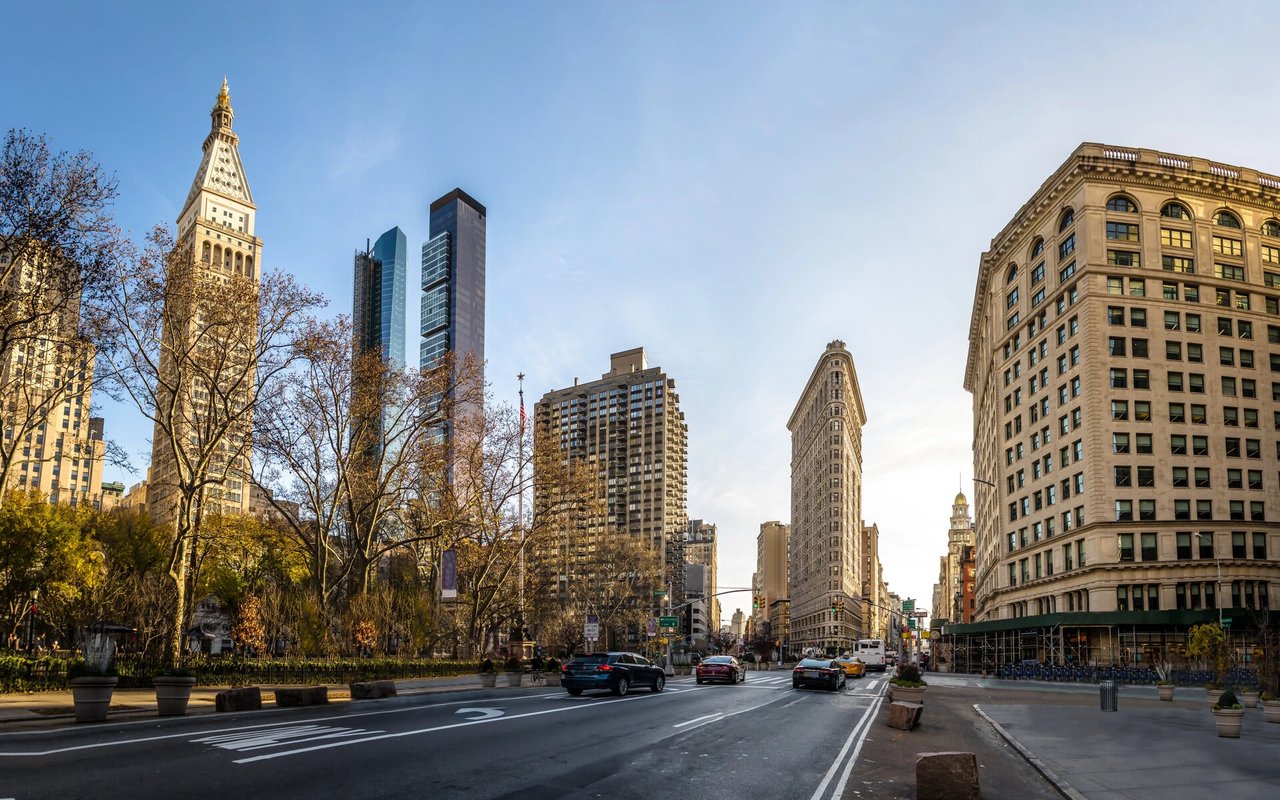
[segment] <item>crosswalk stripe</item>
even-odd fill
[[[223,749],[238,751],[246,751],[281,745],[383,732],[363,729],[316,725],[299,725],[295,726],[256,730],[216,735],[189,740],[193,743],[206,744]]]

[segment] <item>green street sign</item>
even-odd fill
[[[665,590],[656,590],[652,592],[655,597],[664,597],[669,593]]]
[[[1227,628],[1231,628],[1232,618],[1223,618],[1221,621],[1222,627]]]
[[[678,626],[679,622],[678,616],[659,616],[659,626],[665,628],[674,628]]]
[[[915,609],[915,602],[913,599],[909,599],[902,602],[902,608],[904,613],[913,613]]]

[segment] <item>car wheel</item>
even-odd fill
[[[569,695],[577,697],[582,695],[584,689],[578,688],[570,688],[566,691],[568,691]]]
[[[655,694],[663,691],[665,684],[665,676],[661,675],[658,675],[653,683],[652,690]]]
[[[739,680],[740,683],[745,683],[746,681],[746,674],[744,670]]]
[[[697,685],[701,685],[705,682],[704,681],[701,677],[697,677],[699,678],[696,678],[696,683]]]
[[[629,682],[627,678],[623,677],[617,681],[613,690],[614,694],[618,696],[625,696],[629,690]]]
[[[793,682],[793,689],[798,690],[803,689],[802,685],[798,682]]]

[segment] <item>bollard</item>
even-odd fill
[[[1114,712],[1118,710],[1118,689],[1117,684],[1113,681],[1103,681],[1099,683],[1100,695],[1100,702],[1101,710],[1105,712],[1109,711]]]

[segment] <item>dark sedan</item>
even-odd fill
[[[793,688],[800,689],[809,686],[817,686],[835,691],[844,687],[847,679],[846,672],[842,666],[834,660],[826,659],[807,658],[800,661],[793,670],[792,677]]]
[[[567,689],[569,695],[578,696],[588,690],[608,690],[619,696],[624,696],[634,687],[646,686],[653,692],[661,692],[665,685],[665,675],[662,667],[654,665],[641,655],[627,652],[610,652],[576,656],[561,667],[561,686]]]
[[[731,656],[712,656],[702,660],[695,669],[696,683],[701,684],[713,681],[721,681],[732,684],[746,681],[746,669],[737,659]]]

